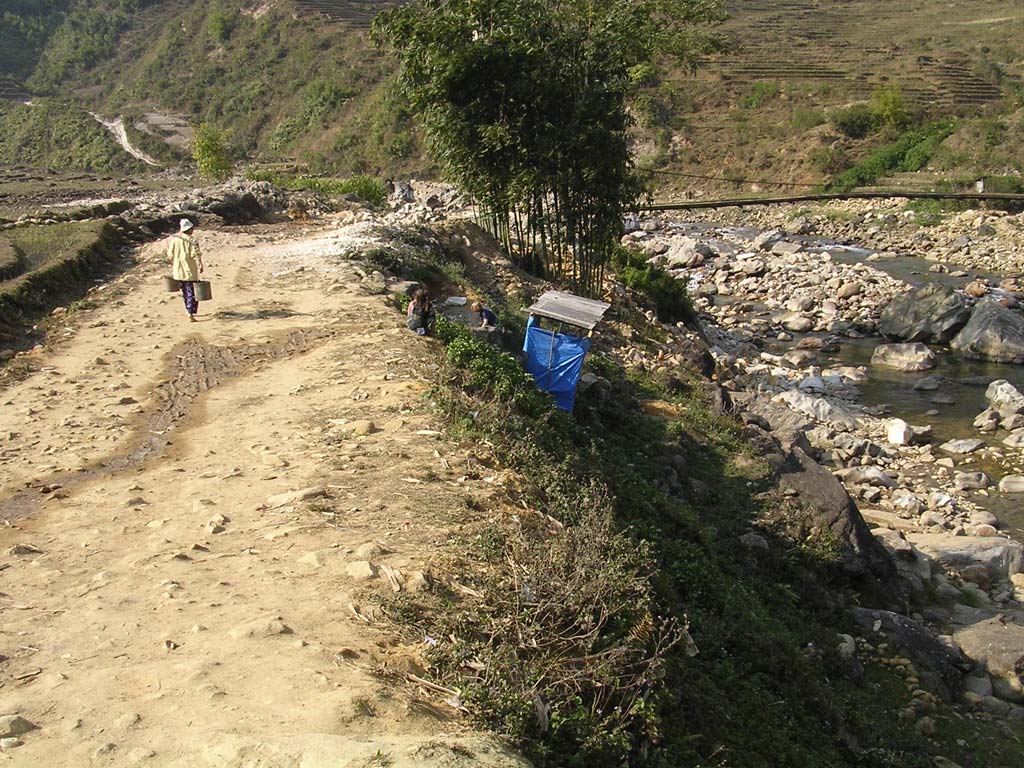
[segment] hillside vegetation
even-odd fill
[[[1024,52],[1024,10],[1001,1],[885,3],[880,0],[733,0],[724,4],[732,17],[721,27],[723,51],[702,61],[695,75],[671,58],[633,74],[645,87],[633,108],[639,160],[666,195],[735,190],[793,191],[831,181],[875,152],[900,141],[904,133],[954,118],[953,132],[912,163],[882,169],[883,175],[910,170],[912,185],[963,184],[983,175],[1015,178],[1023,171],[1024,100],[1020,82]],[[295,162],[312,172],[420,175],[432,171],[407,106],[391,90],[394,64],[369,42],[367,26],[376,13],[393,2],[314,0],[212,0],[51,0],[6,2],[0,30],[0,96],[47,95],[108,116],[128,115],[130,135],[160,139],[161,131],[149,122],[153,116],[171,115],[193,124],[208,122],[230,132],[236,155],[264,162]],[[31,163],[110,169],[117,163],[94,152],[72,164],[59,152],[27,156]],[[180,146],[173,152],[148,151],[171,165],[185,158]],[[880,121],[868,114],[880,99],[892,107]],[[16,151],[7,136],[0,138],[5,157]]]

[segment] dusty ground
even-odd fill
[[[438,432],[425,397],[425,367],[437,364],[437,348],[403,330],[400,316],[364,289],[354,265],[338,257],[342,221],[319,229],[272,228],[200,233],[216,298],[200,308],[200,323],[188,324],[179,295],[164,293],[158,276],[166,272],[158,245],[147,246],[138,267],[104,292],[103,306],[73,315],[61,343],[32,359],[36,372],[0,391],[0,715],[15,713],[39,727],[0,751],[0,763],[21,766],[147,765],[180,766],[518,765],[500,746],[464,729],[449,696],[406,681],[406,672],[428,676],[415,665],[416,645],[401,646],[385,628],[375,599],[446,578],[437,558],[448,535],[475,515],[466,502],[488,495],[492,480],[467,451]]]

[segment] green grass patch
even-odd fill
[[[647,262],[647,257],[620,246],[612,250],[611,263],[619,277],[626,285],[653,304],[659,320],[671,323],[692,320],[694,316],[694,310],[684,282],[676,279],[662,268]]]
[[[20,227],[8,231],[7,236],[22,260],[23,267],[20,273],[0,284],[0,341],[16,346],[24,346],[30,339],[24,328],[55,307],[83,297],[93,285],[92,278],[111,265],[118,255],[118,249],[124,242],[123,236],[106,221],[88,221],[40,226]]]
[[[307,190],[330,196],[337,196],[351,194],[368,203],[371,207],[380,208],[384,206],[387,200],[387,192],[383,182],[377,178],[365,175],[359,175],[342,179],[283,174],[279,172],[262,170],[248,170],[245,175],[248,179],[256,181],[265,181],[280,187],[294,191]]]
[[[753,84],[748,93],[742,98],[741,103],[742,107],[746,109],[755,109],[762,106],[778,97],[781,91],[780,85],[776,82],[762,81]]]
[[[898,172],[911,172],[923,169],[938,147],[955,130],[955,120],[944,120],[907,131],[896,141],[876,150],[863,160],[834,178],[827,186],[828,191],[839,192],[850,191],[858,187],[872,184],[884,176]]]
[[[52,262],[62,260],[95,243],[100,238],[105,222],[89,221],[56,224],[17,227],[6,232],[6,238],[20,254],[24,260],[25,271],[31,272]]]

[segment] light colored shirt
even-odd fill
[[[172,261],[172,276],[175,280],[192,282],[200,280],[199,265],[201,258],[201,253],[198,243],[193,236],[180,233],[170,237],[167,249],[167,255]]]

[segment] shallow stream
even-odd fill
[[[818,356],[822,367],[846,365],[868,367],[869,381],[859,385],[860,403],[877,413],[900,418],[916,426],[932,425],[934,438],[939,442],[961,438],[979,437],[998,448],[1005,432],[983,435],[973,426],[974,418],[989,405],[984,396],[987,385],[993,380],[1006,379],[1024,392],[1024,366],[1001,364],[966,359],[948,349],[932,347],[938,358],[937,368],[920,372],[907,372],[871,365],[871,356],[876,346],[887,341],[879,336],[858,339],[844,338],[838,352]],[[1005,274],[972,270],[957,274],[930,271],[936,262],[912,256],[874,256],[872,251],[807,237],[790,237],[805,244],[805,250],[829,253],[834,261],[848,264],[865,263],[915,287],[936,283],[958,289],[975,279],[999,281]],[[972,495],[974,501],[997,516],[1006,530],[1020,540],[1024,533],[1024,499],[992,490],[990,496]],[[997,480],[1008,472],[1008,467],[976,459],[962,467],[966,471],[977,468],[986,471]],[[750,239],[760,233],[756,230],[730,227],[716,229],[724,236],[733,234]],[[914,390],[914,384],[926,377],[938,378],[942,385],[935,391]],[[766,348],[778,354],[793,346],[803,335],[798,334],[789,345],[765,338]],[[710,226],[687,226],[683,229],[716,245],[720,242],[708,237]],[[754,314],[767,314],[763,305],[750,304]],[[728,303],[728,297],[718,297],[720,303]],[[958,466],[965,463],[964,458],[957,458]]]

